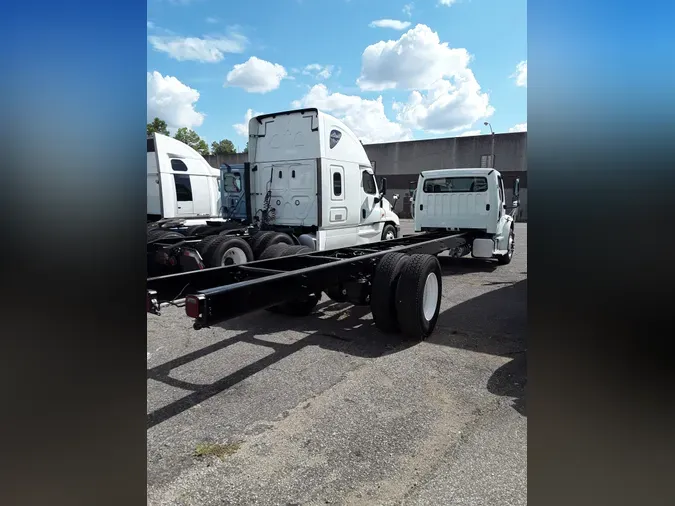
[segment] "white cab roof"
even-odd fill
[[[460,169],[439,169],[422,171],[421,175],[426,178],[443,177],[456,177],[479,176],[486,176],[492,172],[497,172],[496,169],[488,168],[462,168]]]

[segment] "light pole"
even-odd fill
[[[490,123],[486,121],[485,123],[484,121],[484,125],[489,127],[491,132],[492,139],[491,146],[491,168],[494,168],[494,148],[495,136],[494,132]]]

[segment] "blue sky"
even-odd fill
[[[344,120],[365,143],[489,133],[483,122],[488,120],[496,132],[527,129],[527,53],[526,0],[260,0],[254,3],[207,0],[148,0],[148,115],[163,117],[173,130],[181,126],[191,127],[209,142],[229,137],[240,149],[246,144],[245,128],[247,115],[285,110],[301,106],[316,106]]]

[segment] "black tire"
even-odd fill
[[[155,229],[149,230],[147,233],[147,241],[148,243],[152,242],[158,237],[166,231],[164,230],[156,228]]]
[[[295,244],[294,243],[291,237],[286,234],[282,233],[272,233],[263,236],[257,244],[257,251],[255,245],[253,249],[256,259],[270,246],[281,243],[291,245]]]
[[[264,260],[284,256],[283,253],[284,250],[289,247],[288,245],[283,243],[279,243],[271,246],[264,250],[262,254],[259,256],[258,260]]]
[[[385,225],[382,232],[381,239],[382,241],[387,240],[386,238],[388,234],[392,234],[393,236],[390,240],[392,239],[396,239],[397,237],[397,233],[396,228],[394,225],[390,224],[385,224]]]
[[[283,303],[266,309],[271,312],[283,314],[291,316],[306,316],[310,314],[320,299],[321,293],[309,294],[305,297]],[[265,259],[302,254],[311,253],[312,251],[310,247],[299,245],[290,246],[282,243],[277,243],[266,249],[260,259],[264,255]]]
[[[513,257],[515,250],[515,233],[512,226],[509,229],[509,235],[507,241],[507,245],[508,253],[504,255],[497,255],[497,260],[500,265],[506,265],[510,263]]]
[[[197,244],[196,249],[199,253],[203,260],[205,257],[206,251],[213,241],[219,237],[218,235],[211,235],[203,239]]]
[[[159,230],[159,231],[152,235],[152,239],[149,239],[149,242],[160,242],[165,239],[178,238],[182,238],[186,237],[182,234],[174,231]]]
[[[396,305],[397,319],[401,330],[405,336],[417,340],[423,340],[432,333],[438,320],[442,290],[442,280],[440,264],[436,256],[415,254],[410,256],[410,260],[401,272],[396,289]],[[428,318],[424,312],[424,295],[427,279],[431,276],[435,276],[437,294],[432,314]]]
[[[283,256],[287,256],[305,254],[311,253],[314,251],[310,247],[303,245],[289,245],[284,251]]]
[[[268,231],[259,231],[251,238],[251,246],[254,252],[255,257],[258,258],[259,254],[260,254],[265,250],[260,248],[260,244],[263,239],[269,236],[276,234],[276,232]]]
[[[410,261],[410,257],[402,253],[387,253],[379,262],[376,268],[373,280],[370,304],[374,322],[377,328],[384,332],[391,333],[400,331],[400,328],[397,317],[396,302],[396,288],[402,271]]]
[[[206,263],[211,267],[217,267],[238,264],[238,265],[250,262],[254,259],[253,253],[251,248],[247,242],[240,238],[235,236],[218,236],[218,238],[212,242],[206,252],[207,256]]]
[[[185,233],[186,236],[193,236],[197,235],[204,229],[210,228],[208,226],[204,225],[196,225],[188,227]]]

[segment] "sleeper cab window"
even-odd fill
[[[332,149],[337,145],[341,138],[342,134],[339,130],[335,129],[330,130],[329,143],[329,148]]]
[[[333,194],[337,197],[342,195],[342,176],[340,172],[336,171],[334,172],[333,173]]]
[[[174,175],[175,186],[176,190],[177,201],[182,202],[188,202],[193,200],[192,193],[190,177],[186,175]]]
[[[185,164],[182,160],[176,159],[172,159],[171,162],[171,167],[173,171],[187,172],[188,170],[187,166]]]

